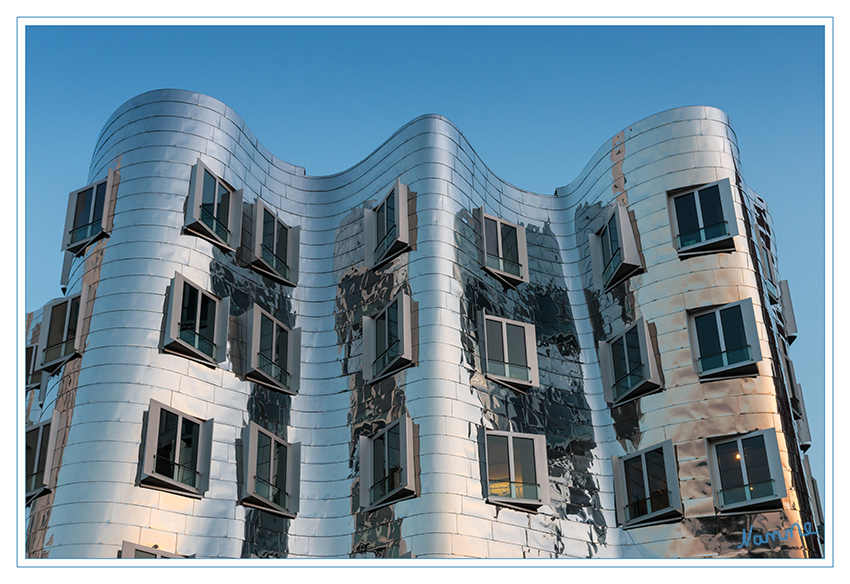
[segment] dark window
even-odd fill
[[[485,225],[484,232],[486,259],[485,263],[489,267],[514,276],[522,277],[517,231],[516,227],[485,216],[484,221]]]
[[[486,318],[485,323],[487,359],[487,372],[490,374],[529,383],[532,377],[528,361],[528,349],[526,343],[526,330],[524,326],[490,318]]]
[[[384,202],[377,209],[377,243],[374,256],[377,260],[382,259],[388,252],[390,248],[397,238],[395,191],[394,189],[386,198]]]
[[[261,370],[285,387],[290,387],[290,375],[288,369],[288,331],[278,323],[264,314],[260,315],[260,331],[259,368]]]
[[[487,432],[487,443],[488,492],[490,497],[502,499],[521,499],[533,501],[541,501],[541,486],[537,470],[535,438],[531,436]]]
[[[95,185],[77,193],[77,197],[69,243],[73,244],[91,237],[102,230],[102,222],[107,183],[106,179]]]
[[[44,353],[44,363],[48,363],[73,354],[75,350],[75,344],[81,297],[77,296],[68,300],[53,305],[50,312],[47,336],[47,343]]]
[[[179,325],[180,339],[199,351],[212,358],[216,358],[215,330],[216,300],[184,281],[183,287],[181,314]]]
[[[201,221],[207,225],[214,233],[226,243],[230,241],[229,214],[231,191],[218,179],[205,169],[204,170],[202,199],[201,206]]]
[[[721,504],[728,505],[775,495],[774,481],[772,480],[763,436],[759,435],[716,445],[717,461],[721,484]]]
[[[700,372],[708,371],[751,360],[751,353],[746,334],[740,305],[737,304],[708,314],[698,316],[694,318],[699,348],[699,368]]]
[[[667,508],[671,506],[670,495],[668,488],[663,449],[657,448],[624,461],[625,478],[627,494],[626,521],[630,521],[642,516]]]
[[[160,416],[156,452],[155,472],[161,475],[195,489],[199,488],[198,456],[200,433],[200,424],[187,419],[173,412],[163,409]]]

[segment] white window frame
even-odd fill
[[[742,300],[726,304],[693,311],[689,313],[689,331],[694,368],[699,378],[707,381],[739,377],[753,376],[758,374],[758,368],[757,364],[762,358],[760,343],[752,299],[746,298]],[[726,350],[725,341],[720,324],[720,311],[736,305],[740,306],[745,335],[750,351],[750,359],[708,369],[703,372],[701,361],[704,357],[701,353],[698,340],[696,326],[696,318],[714,312],[722,350],[725,354]]]
[[[627,528],[654,524],[680,518],[682,514],[682,504],[679,488],[677,468],[672,440],[667,440],[661,443],[621,457],[613,456],[614,481],[617,522]],[[652,497],[645,498],[649,512],[630,519],[628,493],[625,469],[625,464],[631,460],[640,457],[643,476],[643,485],[645,492],[649,493],[649,478],[647,473],[646,454],[662,449],[664,464],[665,478],[668,490],[669,504],[658,509],[652,510]]]
[[[662,384],[648,325],[645,319],[641,317],[618,334],[613,336],[608,340],[599,343],[600,368],[603,382],[605,399],[610,404],[616,405],[644,395],[654,390],[661,388]],[[638,351],[641,364],[639,369],[628,372],[624,379],[615,379],[614,355],[613,346],[622,339],[627,358],[634,356],[629,354],[626,337],[632,330],[638,334]],[[625,387],[623,392],[618,392],[617,387],[624,381],[631,381],[631,387]]]
[[[412,308],[410,296],[403,290],[399,290],[393,298],[373,316],[363,316],[363,378],[369,383],[374,383],[393,374],[413,364],[413,349],[411,323]],[[387,360],[382,367],[378,367],[382,355],[377,354],[377,330],[381,316],[386,314],[393,305],[397,305],[398,329],[398,348],[396,356]],[[383,354],[387,354],[393,345],[389,343]]]
[[[252,421],[242,430],[243,454],[243,495],[240,501],[241,505],[261,509],[283,517],[294,518],[299,510],[300,488],[300,475],[301,443],[290,443]],[[285,484],[286,488],[284,501],[283,505],[276,503],[271,499],[258,492],[255,480],[257,472],[259,433],[270,439],[272,444],[282,445],[286,450]]]
[[[26,447],[26,434],[37,431],[36,451],[34,457],[34,468],[26,468],[24,473],[25,481],[25,501],[28,506],[34,499],[51,491],[54,487],[53,462],[57,438],[59,419],[59,412],[54,410],[48,420],[26,427],[25,432],[25,449]],[[41,484],[29,484],[30,477],[37,475],[39,471],[43,474]],[[46,466],[42,469],[38,469],[42,446],[47,450],[44,459]],[[47,442],[43,445],[43,434],[47,432]],[[26,466],[26,455],[24,461]]]
[[[300,226],[289,226],[283,222],[275,210],[258,196],[251,208],[252,239],[248,261],[251,267],[262,274],[286,286],[296,286],[299,276],[300,242]],[[266,212],[274,218],[275,226],[275,238],[281,230],[286,232],[287,243],[286,258],[279,258],[274,251],[265,247],[263,242],[265,219]]]
[[[487,469],[485,484],[485,501],[492,504],[516,508],[527,511],[534,511],[541,506],[550,504],[548,465],[545,436],[541,434],[531,434],[485,429],[485,465]],[[505,496],[499,493],[495,494],[491,493],[490,464],[491,457],[488,436],[507,436],[509,473],[511,488],[508,490],[512,493],[520,493],[514,486],[516,475],[513,452],[514,448],[514,438],[531,439],[533,444],[535,476],[538,496],[534,498],[529,498],[514,496]],[[523,489],[522,494],[526,494]]]
[[[261,384],[286,393],[295,394],[300,388],[301,341],[301,328],[290,329],[255,303],[244,315],[247,333],[246,377]],[[287,332],[287,360],[283,380],[268,371],[269,366],[260,360],[261,324],[263,316],[270,319],[274,327],[279,327]],[[277,363],[271,363],[273,371]],[[272,341],[276,340],[275,334]]]
[[[603,292],[626,280],[643,269],[642,261],[637,249],[636,237],[626,207],[616,202],[611,205],[600,215],[601,225],[588,234],[590,248],[593,277],[596,288]],[[604,257],[604,249],[606,240],[610,243],[610,228],[612,223],[617,232],[619,241],[619,247],[606,264]]]
[[[175,354],[182,356],[213,367],[220,363],[225,361],[230,305],[229,297],[223,299],[209,292],[177,272],[171,282],[168,297],[165,330],[163,340],[163,350]],[[212,356],[181,337],[180,332],[180,326],[184,289],[184,284],[189,285],[199,292],[196,317],[196,328],[200,322],[199,318],[202,295],[212,299],[215,305],[214,328],[213,339],[206,339],[214,344]],[[197,330],[193,331],[200,336]]]
[[[89,286],[84,283],[81,287],[81,291],[72,295],[55,299],[45,305],[42,311],[42,321],[38,347],[39,362],[38,367],[49,376],[54,374],[68,361],[81,354],[83,350],[82,341],[82,329],[85,317],[89,291]],[[63,303],[68,303],[65,313],[65,321],[63,327],[62,337],[64,341],[51,347],[47,346],[54,306],[55,307]],[[75,335],[73,339],[67,339],[71,314],[70,307],[72,302],[77,299],[79,303],[79,308],[75,326]],[[50,352],[58,345],[62,345],[61,353],[57,356],[53,356]]]
[[[797,328],[793,305],[787,280],[782,280],[779,282],[780,294],[780,302],[784,325],[785,336],[789,345],[791,345],[797,337]]]
[[[411,246],[408,211],[408,203],[409,191],[408,186],[397,179],[378,205],[371,209],[364,209],[365,253],[365,262],[368,268],[376,269],[401,254],[411,250]],[[379,211],[394,193],[395,211],[394,215],[396,234],[393,240],[389,231],[382,240],[378,242],[378,221]]]
[[[524,391],[531,387],[539,386],[539,372],[538,368],[536,334],[535,326],[530,323],[524,323],[488,314],[482,310],[480,317],[480,323],[479,336],[481,340],[481,357],[482,369],[486,377],[520,391]],[[508,325],[521,327],[525,333],[526,364],[528,371],[528,380],[499,373],[496,368],[491,366],[488,352],[487,321],[500,323],[502,332],[502,347],[503,355],[507,358],[508,350],[506,329]],[[505,363],[507,373],[511,373],[508,369],[509,364]]]
[[[185,558],[185,556],[164,551],[157,548],[152,548],[124,540],[122,543],[121,558],[126,559],[140,560],[155,559]],[[135,558],[134,555],[137,550],[154,555],[156,558]]]
[[[184,228],[188,232],[208,240],[225,251],[232,251],[239,247],[242,227],[242,207],[243,193],[242,189],[236,189],[208,167],[202,160],[198,159],[197,163],[192,167]],[[216,191],[217,193],[219,184],[229,191],[228,220],[225,226],[228,232],[225,238],[202,220],[201,207],[203,200],[204,171],[209,172],[216,182]],[[216,205],[219,196],[216,194]]]
[[[120,172],[114,169],[108,169],[107,177],[69,193],[65,224],[62,240],[62,250],[78,255],[92,243],[103,236],[108,236],[112,226],[112,209],[114,205],[118,183],[120,179]],[[79,196],[92,188],[93,203],[96,201],[98,187],[104,184],[104,199],[102,205],[102,211],[100,220],[94,220],[93,216],[95,205],[93,204],[89,212],[86,224],[75,229],[74,226]],[[72,242],[74,232],[86,229],[87,233]]]
[[[40,387],[44,375],[38,365],[38,360],[39,354],[38,347],[38,343],[33,343],[25,345],[25,390],[35,389]]]
[[[414,451],[413,446],[414,426],[409,415],[404,414],[370,436],[360,435],[359,440],[360,464],[360,507],[366,510],[372,510],[400,500],[412,497],[417,495],[414,471]],[[389,430],[397,426],[399,430],[399,469],[394,473],[387,472],[381,482],[388,481],[395,476],[396,485],[382,493],[381,490],[375,490],[373,471],[373,445],[375,440],[387,434]],[[384,455],[384,460],[388,461],[388,456]]]
[[[726,178],[715,182],[668,193],[668,206],[674,246],[680,257],[684,257],[719,251],[735,251],[734,239],[739,233],[735,209],[735,200],[729,179]],[[700,233],[700,237],[704,236],[705,226],[703,222],[701,208],[699,204],[699,193],[714,186],[718,186],[722,214],[726,227],[726,234],[713,237],[685,245],[681,242],[676,211],[676,199],[690,195],[694,195]]]
[[[730,436],[706,438],[710,469],[714,502],[716,509],[721,512],[733,512],[752,509],[773,508],[782,508],[782,499],[787,495],[775,428],[768,428],[763,430]],[[743,487],[745,495],[749,493],[745,487],[750,486],[747,480],[746,460],[742,455],[742,440],[762,435],[770,476],[775,488],[772,495],[726,504],[722,493],[723,487],[721,482],[716,450],[717,446],[733,442],[737,442],[740,461],[744,483]]]
[[[211,458],[212,436],[214,423],[214,419],[203,420],[187,414],[151,398],[147,420],[140,485],[155,489],[200,499],[209,488]],[[181,432],[184,421],[188,420],[198,425],[199,429],[195,471],[197,475],[197,487],[179,481],[156,471],[156,458],[158,446],[160,420],[163,410],[178,416],[178,423],[176,432],[178,449],[174,459],[180,461]]]
[[[483,269],[508,286],[515,288],[524,282],[529,282],[529,263],[527,251],[527,240],[525,227],[485,213],[484,208],[480,207],[474,210],[474,216],[477,222],[478,229],[477,233],[479,257]],[[517,274],[504,270],[501,231],[503,225],[516,229],[518,262],[520,274]],[[488,219],[496,222],[498,232],[496,239],[499,256],[489,256],[495,259],[489,261],[486,247],[487,235],[486,223]]]

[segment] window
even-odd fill
[[[479,247],[482,255],[481,260],[485,269],[502,282],[512,287],[516,287],[523,282],[529,281],[526,235],[525,227],[513,224],[498,218],[484,214],[483,208],[478,208],[475,213],[480,229],[480,240]]]
[[[600,364],[606,400],[608,403],[615,404],[646,393],[661,386],[661,379],[650,338],[649,328],[645,320],[641,317],[621,334],[599,344]]]
[[[30,389],[37,388],[41,385],[42,373],[38,368],[37,360],[38,352],[38,345],[36,344],[26,345],[25,354],[25,369],[26,373],[25,384],[25,389],[29,390]]]
[[[374,508],[416,494],[413,459],[413,425],[410,416],[404,415],[370,437],[360,436],[359,442],[360,460],[360,503],[363,508]]]
[[[149,407],[141,483],[150,487],[174,493],[200,498],[208,488],[213,420],[200,420],[152,399]]]
[[[300,461],[300,443],[290,444],[252,421],[243,429],[244,467],[244,495],[240,501],[244,505],[262,509],[277,515],[291,518],[297,514],[299,505]]]
[[[176,273],[168,297],[166,328],[163,346],[164,350],[185,356],[209,365],[223,361],[226,357],[227,327],[229,319],[229,298],[221,299],[205,291],[200,287],[186,279],[180,273]]]
[[[716,508],[722,511],[737,510],[747,508],[781,507],[781,500],[786,494],[775,430],[771,428],[764,430],[736,436],[716,439],[708,439],[712,481]]]
[[[81,292],[71,296],[54,300],[44,306],[41,332],[39,339],[39,353],[41,357],[40,369],[50,374],[54,373],[66,362],[75,356],[81,354],[83,349],[79,332],[82,328],[88,293],[88,286],[83,284]]]
[[[787,280],[783,280],[779,282],[779,287],[781,292],[780,297],[781,308],[784,324],[785,336],[789,345],[792,344],[797,337],[797,330],[795,316]]]
[[[642,269],[642,262],[637,249],[636,241],[626,207],[616,203],[611,206],[600,216],[602,226],[589,235],[591,259],[594,281],[597,288],[604,291],[627,278]]]
[[[548,470],[545,437],[541,435],[524,434],[500,431],[486,430],[487,502],[530,509],[549,504],[548,481]]]
[[[57,434],[59,413],[54,411],[50,420],[31,426],[26,430],[25,439],[25,499],[27,504],[39,496],[48,492],[52,487],[53,458]]]
[[[289,393],[296,393],[299,387],[300,369],[300,346],[301,328],[289,329],[255,304],[245,314],[248,333],[247,344],[248,356],[246,360],[246,376],[264,385]]]
[[[630,455],[613,458],[615,485],[615,494],[618,522],[626,527],[638,525],[644,525],[681,517],[682,507],[678,485],[678,479],[672,441],[668,440],[663,443]]]
[[[283,284],[290,286],[295,286],[298,279],[299,267],[299,249],[300,227],[289,227],[283,223],[277,215],[259,196],[252,206],[252,244],[249,262],[252,268]]]
[[[364,379],[373,383],[406,367],[413,363],[412,338],[410,322],[411,308],[410,297],[402,290],[379,312],[373,317],[363,316],[363,369]]]
[[[696,189],[671,194],[671,223],[673,227],[675,246],[681,256],[720,250],[734,250],[733,238],[738,232],[732,192],[729,179],[725,179]]]
[[[111,228],[110,212],[120,177],[119,171],[109,169],[107,177],[97,182],[70,193],[67,210],[62,250],[78,254],[99,237],[107,234]]]
[[[151,559],[174,558],[184,558],[185,556],[167,552],[160,550],[156,545],[153,547],[147,547],[126,541],[122,542],[121,559]]]
[[[761,360],[761,356],[753,307],[751,298],[691,314],[691,346],[695,349],[695,365],[699,377],[709,379],[751,375],[758,374],[757,362]]]
[[[212,242],[221,248],[231,251],[239,246],[241,236],[242,214],[242,190],[236,190],[212,172],[202,161],[198,160],[192,171],[186,213],[185,229]]]
[[[537,362],[535,327],[531,324],[522,323],[483,314],[484,329],[483,333],[485,362],[484,373],[490,378],[520,390],[539,385]]]
[[[408,217],[408,187],[397,180],[384,199],[375,209],[364,209],[365,257],[367,267],[376,268],[400,254],[411,249],[410,244]]]
[[[776,304],[779,300],[779,291],[776,286],[776,272],[772,257],[770,238],[765,234],[759,233],[759,243],[758,247],[760,256],[758,261],[761,267],[760,272],[764,278],[766,290],[768,294],[768,298],[771,304]]]

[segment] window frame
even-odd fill
[[[753,302],[751,298],[747,297],[741,300],[721,305],[716,305],[691,311],[688,313],[689,334],[694,370],[701,381],[709,381],[758,375],[758,363],[762,360],[762,356]],[[721,311],[737,305],[741,307],[741,313],[744,329],[744,334],[750,350],[750,359],[710,369],[706,371],[701,371],[700,361],[703,357],[699,345],[696,327],[696,318],[712,313],[716,313],[715,322],[720,325],[717,329],[723,353],[726,353],[725,336],[722,332],[722,325],[719,320]]]
[[[412,249],[411,244],[409,224],[409,207],[408,203],[409,193],[409,187],[398,178],[375,207],[364,209],[365,250],[365,262],[368,268],[377,269],[396,257]],[[396,231],[396,237],[387,245],[385,250],[379,253],[377,247],[382,244],[385,239],[390,236],[389,230],[382,240],[378,242],[378,220],[380,209],[386,205],[387,201],[394,193],[395,211],[393,215]]]
[[[606,292],[618,284],[622,283],[643,270],[643,263],[637,248],[636,238],[633,226],[628,214],[628,208],[616,201],[600,214],[600,223],[588,235],[590,247],[592,270],[595,287],[601,291]],[[619,238],[619,247],[606,264],[604,257],[605,241],[607,236],[610,248],[610,227],[613,222]],[[618,253],[620,258],[618,263],[612,264]]]
[[[729,436],[711,437],[705,439],[708,453],[712,490],[715,508],[721,513],[771,508],[782,508],[782,500],[787,494],[779,449],[775,429],[771,427],[761,430]],[[728,504],[724,504],[721,495],[723,491],[716,451],[717,446],[737,441],[739,455],[742,450],[742,440],[762,436],[770,477],[776,487],[774,494],[753,499]],[[747,480],[746,458],[739,456],[743,480]],[[745,481],[741,488],[749,486]]]
[[[481,358],[482,370],[487,378],[510,387],[524,393],[528,388],[539,386],[539,375],[537,353],[536,329],[533,323],[524,323],[489,314],[482,310],[480,314],[480,321],[479,334],[481,341]],[[508,356],[507,324],[523,328],[525,335],[526,366],[529,370],[529,380],[524,380],[499,374],[491,371],[490,360],[488,356],[488,348],[490,344],[487,338],[487,321],[498,322],[501,326],[503,355]],[[504,365],[510,365],[506,361]]]
[[[209,241],[225,251],[233,251],[239,247],[241,238],[242,222],[242,210],[243,190],[235,188],[216,173],[199,158],[191,170],[189,190],[186,207],[184,230],[188,233],[200,237]],[[227,226],[228,236],[224,238],[202,220],[203,185],[204,172],[208,172],[216,182],[216,193],[219,185],[223,186],[229,193]],[[216,204],[218,204],[218,194],[216,194]],[[219,223],[218,218],[214,217],[215,221]]]
[[[75,255],[79,255],[92,243],[102,237],[108,237],[112,227],[112,212],[117,192],[117,187],[120,180],[120,172],[116,169],[109,168],[107,176],[81,188],[69,193],[65,224],[63,233],[61,250],[70,252]],[[104,196],[100,221],[93,220],[94,204],[90,210],[89,217],[90,221],[85,225],[74,229],[79,196],[92,188],[94,202],[97,196],[97,188],[104,183]],[[72,233],[84,228],[88,226],[91,230],[88,235],[72,242]]]
[[[672,439],[663,442],[623,456],[612,456],[617,523],[626,529],[677,520],[682,517],[683,509],[679,487],[677,463]],[[662,449],[665,476],[669,497],[669,505],[633,518],[628,518],[628,509],[630,505],[628,498],[629,491],[627,487],[625,468],[626,463],[640,456],[642,462],[641,467],[643,478],[644,492],[649,493],[649,478],[647,473],[646,454]],[[651,496],[645,499],[651,507]]]
[[[412,304],[410,296],[401,288],[385,305],[372,316],[363,315],[363,352],[362,362],[364,380],[368,383],[375,383],[400,371],[414,364],[411,323],[412,313]],[[377,355],[377,329],[380,318],[396,303],[398,307],[397,311],[398,323],[398,343],[399,347],[397,355],[378,371],[374,368],[378,359],[389,351],[392,345],[388,342],[387,348],[382,355]]]
[[[735,199],[729,178],[725,178],[718,181],[668,192],[668,207],[674,247],[680,257],[735,250],[734,237],[739,235],[735,205]],[[703,223],[702,212],[699,202],[699,193],[714,186],[718,186],[722,215],[726,226],[726,234],[686,245],[681,245],[676,205],[676,199],[694,194],[695,206],[700,233],[704,231],[706,227]]]
[[[44,373],[38,365],[39,351],[39,346],[37,342],[28,344],[25,347],[25,390],[36,389],[41,386]]]
[[[301,443],[290,443],[252,421],[242,429],[243,461],[242,494],[239,503],[245,506],[260,509],[282,517],[291,518],[296,517],[299,510]],[[256,482],[250,479],[256,478],[258,457],[259,433],[270,439],[272,444],[279,444],[286,448],[285,478],[287,505],[280,505],[258,493],[256,487]]]
[[[288,226],[280,217],[274,208],[258,196],[252,205],[251,214],[252,238],[248,263],[256,271],[284,285],[294,287],[298,284],[299,273],[300,247],[300,226]],[[264,246],[263,240],[265,219],[265,213],[269,213],[274,218],[275,224],[285,230],[287,235],[287,258],[280,258],[271,250]],[[287,269],[285,273],[273,265],[264,250],[268,251],[272,258],[283,261]],[[275,234],[279,233],[276,228]]]
[[[165,329],[163,340],[163,351],[185,357],[206,365],[214,367],[226,360],[226,346],[227,342],[230,304],[230,297],[220,298],[187,278],[179,272],[175,272],[167,296]],[[213,339],[204,339],[212,342],[214,348],[212,356],[182,338],[180,334],[180,321],[182,317],[182,309],[184,289],[185,284],[198,291],[198,301],[196,311],[196,336],[201,336],[197,329],[200,324],[201,299],[203,295],[213,300],[215,308],[215,315],[212,320],[214,329]]]
[[[485,429],[484,436],[485,444],[484,444],[486,475],[484,484],[485,502],[492,504],[514,508],[526,511],[535,511],[543,505],[550,505],[548,462],[545,435]],[[533,450],[535,474],[538,490],[538,498],[533,499],[496,495],[491,494],[490,463],[491,458],[489,440],[489,436],[507,436],[508,452],[509,479],[515,479],[516,475],[513,438],[531,439],[533,443]],[[514,480],[510,480],[510,485],[516,484]]]
[[[202,420],[151,398],[147,416],[144,443],[143,459],[139,485],[154,489],[199,499],[203,498],[205,492],[209,490],[212,438],[214,419]],[[183,422],[187,420],[199,426],[198,439],[194,472],[198,474],[197,487],[193,487],[156,471],[155,459],[157,455],[160,419],[163,411],[179,416],[176,433],[178,449],[174,460],[180,460],[179,453],[180,438]],[[181,466],[179,462],[171,462],[176,465]]]
[[[300,388],[301,342],[301,328],[291,328],[286,326],[257,304],[255,302],[250,309],[243,314],[247,332],[246,376],[256,382],[279,391],[290,394],[296,394]],[[259,359],[260,342],[262,317],[270,319],[273,325],[287,331],[287,360],[285,372],[288,376],[288,384],[283,383],[273,375],[263,369]],[[273,333],[273,338],[277,337]]]
[[[477,231],[476,235],[479,258],[482,268],[504,284],[516,289],[520,284],[529,282],[529,264],[527,248],[527,236],[525,227],[484,212],[484,206],[475,209],[473,214],[477,222]],[[496,239],[499,253],[500,266],[504,260],[502,256],[502,245],[501,230],[503,224],[516,230],[518,263],[520,270],[519,276],[488,264],[488,257],[486,245],[487,239],[487,232],[486,223],[488,219],[496,222],[498,231]]]
[[[360,474],[360,507],[365,510],[373,510],[398,501],[414,497],[418,495],[415,478],[414,467],[414,426],[411,418],[406,412],[396,419],[388,423],[381,429],[368,436],[360,434],[358,442],[360,458],[359,470]],[[397,486],[387,491],[373,501],[372,492],[375,486],[373,472],[373,447],[375,440],[387,434],[391,428],[399,427],[399,477]],[[391,476],[388,472],[381,481],[386,481]],[[389,456],[384,456],[384,460],[388,460]],[[385,441],[388,449],[389,444]]]
[[[56,373],[65,363],[82,354],[84,348],[82,344],[82,333],[89,292],[89,286],[83,282],[80,292],[55,299],[46,304],[42,311],[42,318],[41,331],[39,335],[38,350],[39,359],[38,368],[50,376]],[[63,303],[67,303],[68,307],[65,311],[65,321],[62,333],[63,342],[48,347],[47,344],[53,317],[53,309]],[[73,339],[68,339],[71,312],[68,308],[75,299],[79,299],[77,319],[75,325],[75,334]],[[65,348],[65,353],[46,361],[47,352],[60,345],[68,345],[70,342],[70,347]]]
[[[156,559],[186,558],[186,556],[168,552],[158,549],[145,546],[124,540],[122,543],[121,559],[145,560]],[[133,557],[137,550],[154,555],[156,558],[137,558]]]
[[[27,468],[26,452],[24,457],[25,497],[25,504],[28,505],[35,499],[50,492],[54,487],[53,460],[57,441],[59,420],[59,411],[53,410],[50,418],[39,423],[27,426],[25,430],[25,451],[26,449],[26,435],[34,431],[38,432],[36,446],[36,451],[33,458],[35,467],[33,469]],[[39,469],[43,477],[41,485],[34,485],[31,489],[28,483],[30,477],[39,474]],[[38,468],[43,446],[47,450],[44,459],[45,465],[43,469]],[[47,434],[47,442],[45,443],[43,437],[45,430]]]
[[[644,317],[640,317],[617,334],[605,341],[601,341],[598,346],[600,362],[600,368],[606,402],[612,405],[619,405],[645,395],[656,390],[662,389],[662,382],[656,358],[651,334],[647,322]],[[626,335],[634,330],[638,333],[638,349],[643,371],[635,384],[619,396],[614,389],[623,379],[615,379],[614,353],[613,346],[622,339],[628,361],[628,345],[625,341]],[[633,376],[633,371],[626,373],[626,378]]]

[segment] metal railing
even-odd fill
[[[180,339],[187,343],[196,349],[214,359],[216,358],[216,346],[214,342],[201,335],[194,330],[194,323],[190,324],[185,324],[181,322],[178,326]]]
[[[155,465],[156,473],[186,485],[194,489],[198,489],[200,481],[200,472],[186,465],[180,464],[170,459],[154,455],[154,457],[157,461]],[[166,474],[160,473],[158,469],[160,462],[164,462],[172,467],[170,474]]]
[[[280,258],[269,248],[264,243],[261,246],[262,259],[266,261],[272,268],[285,279],[289,279],[289,268],[285,261]]]
[[[702,373],[735,364],[745,362],[751,360],[750,347],[748,344],[747,346],[729,349],[725,351],[704,356],[700,356],[698,360],[699,368],[699,372]]]
[[[727,221],[722,222],[706,226],[690,232],[683,233],[679,235],[679,249],[728,235]]]
[[[383,258],[392,244],[396,241],[396,226],[394,223],[375,248],[375,260],[377,261]]]
[[[631,502],[626,507],[626,521],[630,521],[637,518],[653,513],[671,506],[670,493],[669,489],[664,491],[657,491],[653,493],[647,498]]]
[[[389,471],[388,475],[373,485],[370,489],[370,499],[371,503],[374,503],[401,486],[401,468],[394,468]]]
[[[530,381],[530,368],[516,364],[512,364],[490,359],[487,359],[487,372],[490,374],[526,382]]]
[[[262,353],[258,353],[259,359],[259,369],[277,381],[282,385],[289,388],[290,382],[290,375],[287,370],[286,370]]]
[[[644,380],[644,368],[643,364],[640,364],[615,382],[613,388],[615,399],[621,397],[634,387],[641,381]]]
[[[489,480],[489,496],[540,501],[540,486],[536,483],[528,483],[511,481],[495,480]]]
[[[261,497],[284,509],[289,510],[289,494],[283,490],[260,477],[255,475],[255,482],[254,489],[256,494]]]
[[[29,493],[44,486],[44,470],[41,470],[34,473],[26,475],[25,480],[25,492]]]
[[[776,493],[773,479],[769,479],[768,481],[764,481],[721,490],[720,493],[721,500],[723,505],[729,505],[741,502],[754,500],[775,495]]]
[[[220,238],[228,245],[230,244],[230,230],[222,223],[206,208],[202,206],[201,209],[201,221],[209,227]]]
[[[44,354],[44,363],[46,364],[58,359],[65,357],[74,353],[74,345],[75,339],[73,338],[53,345],[45,349]]]
[[[399,356],[399,348],[400,340],[396,339],[384,352],[375,359],[373,366],[373,376],[377,376],[394,360]]]
[[[490,254],[486,254],[486,265],[491,268],[519,277],[522,277],[522,269],[521,264],[496,256]]]
[[[70,231],[70,243],[72,244],[86,239],[95,235],[98,231],[102,230],[102,220],[98,218],[98,220],[76,228]]]

